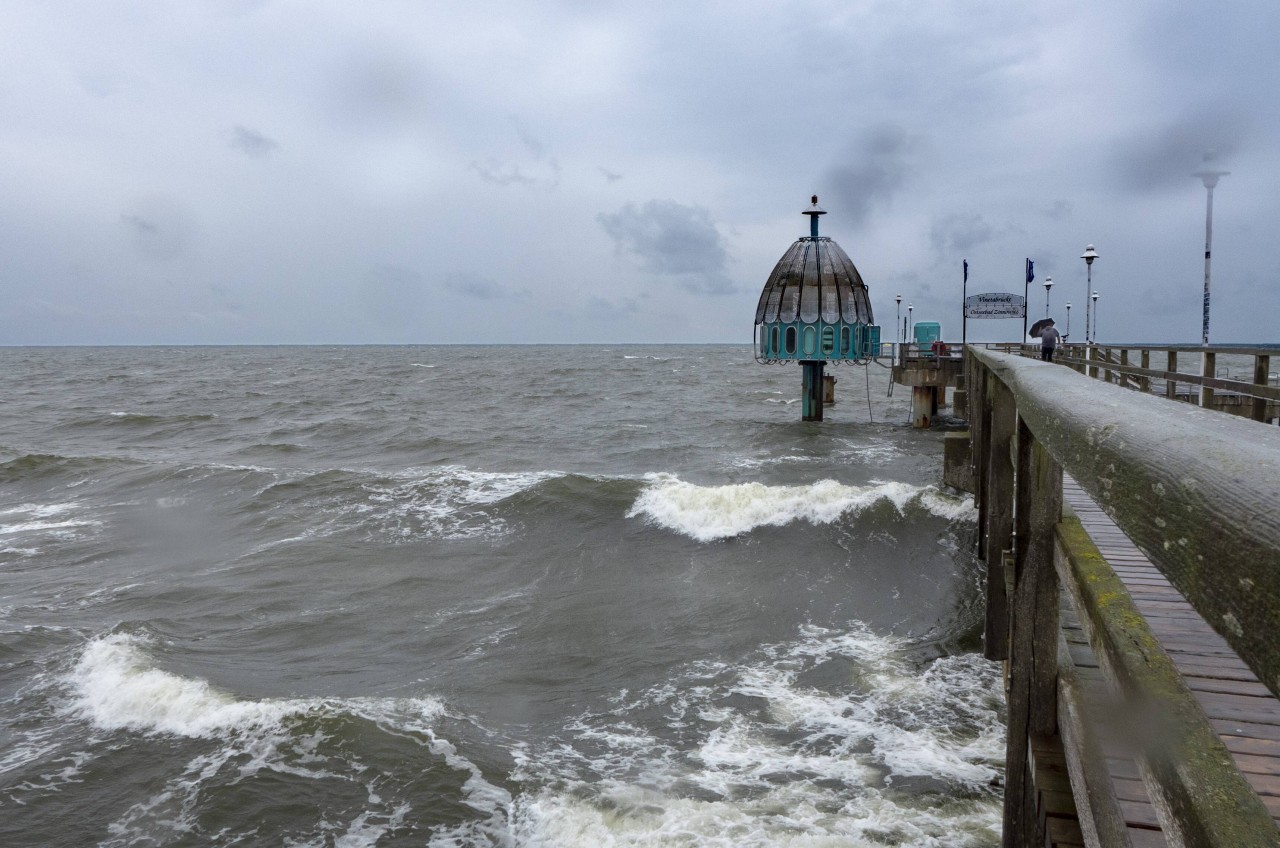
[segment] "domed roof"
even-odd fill
[[[872,325],[874,321],[867,288],[850,258],[836,242],[826,237],[805,237],[797,240],[779,260],[763,288],[756,312],[755,323],[762,324],[802,322],[809,325],[820,320],[827,324],[847,323]]]

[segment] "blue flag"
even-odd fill
[[[1028,258],[1026,261],[1026,282],[1029,283],[1034,281],[1034,262]]]
[[[968,265],[967,260],[964,260],[963,265],[963,278],[965,283],[967,283],[968,271]]]

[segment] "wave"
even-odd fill
[[[63,710],[101,732],[142,734],[158,743],[173,738],[198,741],[203,749],[150,797],[135,804],[109,826],[109,845],[129,845],[141,839],[163,841],[201,830],[202,818],[209,815],[226,827],[219,799],[232,786],[235,797],[254,797],[256,776],[264,775],[262,803],[284,790],[294,807],[315,806],[314,831],[308,844],[374,845],[401,826],[421,801],[421,783],[430,773],[435,801],[464,805],[471,829],[484,828],[491,819],[504,820],[511,795],[493,784],[436,729],[447,713],[444,703],[434,698],[312,698],[247,700],[219,691],[204,680],[179,676],[158,668],[148,652],[149,640],[134,634],[116,633],[89,640],[63,682],[71,695]],[[367,767],[360,752],[365,744],[394,757],[401,767],[389,772]],[[249,836],[261,824],[246,820],[236,824]],[[332,794],[333,785],[349,785],[354,792]]]
[[[676,839],[701,846],[807,846],[837,844],[986,845],[998,840],[1001,792],[992,786],[1004,761],[999,668],[974,655],[947,656],[922,664],[912,659],[915,645],[906,639],[877,635],[855,622],[846,630],[804,627],[796,641],[764,647],[758,656],[738,665],[704,662],[676,672],[670,681],[638,694],[620,693],[611,710],[581,715],[569,728],[573,741],[544,750],[518,749],[515,777],[538,787],[515,799],[512,825],[517,844],[643,846]]]
[[[26,454],[0,464],[0,483],[17,483],[67,475],[81,477],[86,475],[125,468],[134,468],[144,466],[144,462],[123,458],[85,456],[81,457],[55,454]]]
[[[325,471],[269,486],[255,498],[255,505],[272,523],[288,518],[301,524],[304,529],[292,537],[327,537],[347,532],[391,542],[425,539],[462,539],[497,536],[507,532],[507,524],[497,508],[501,503],[544,482],[565,476],[560,472],[483,472],[456,465],[427,468],[413,468],[388,476],[356,471]]]
[[[780,526],[803,520],[816,524],[829,524],[850,513],[856,514],[882,503],[891,503],[901,515],[912,505],[933,515],[950,520],[972,519],[975,515],[971,498],[959,498],[948,495],[931,486],[919,486],[898,482],[881,482],[866,486],[848,486],[829,479],[804,486],[771,486],[760,483],[751,483],[703,486],[685,482],[670,474],[660,473],[645,476],[648,484],[627,514],[627,518],[642,517],[652,523],[701,542],[708,542],[735,537],[765,526]]]

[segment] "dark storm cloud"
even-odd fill
[[[1170,122],[1145,128],[1117,144],[1111,167],[1122,186],[1141,192],[1155,193],[1170,189],[1181,189],[1190,184],[1190,176],[1199,169],[1205,153],[1214,152],[1219,163],[1229,163],[1230,156],[1240,148],[1247,132],[1247,121],[1241,113],[1214,107],[1189,112]]]
[[[683,205],[671,200],[651,200],[640,206],[630,203],[614,214],[601,213],[597,218],[620,252],[633,254],[639,258],[641,269],[652,273],[679,278],[681,283],[691,290],[711,294],[729,293],[735,290],[725,273],[727,255],[721,235],[715,226],[708,211],[701,207]]]
[[[854,223],[861,223],[866,220],[874,207],[885,205],[902,185],[910,171],[914,142],[903,128],[892,125],[882,125],[870,129],[854,142],[844,162],[835,165],[827,170],[824,181]]]
[[[252,158],[264,158],[279,149],[279,144],[256,130],[237,124],[232,130],[230,146],[241,151]]]

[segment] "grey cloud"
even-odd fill
[[[823,181],[838,198],[844,211],[855,224],[866,220],[874,206],[887,203],[903,184],[910,169],[915,144],[903,128],[892,125],[883,125],[869,129],[854,142],[845,162],[828,168]]]
[[[958,253],[965,253],[978,246],[991,241],[996,236],[996,229],[979,214],[974,212],[955,213],[933,222],[930,236],[933,247],[939,254]]]
[[[472,161],[469,167],[485,181],[501,186],[521,185],[541,187],[551,190],[559,185],[561,172],[558,162],[552,159],[539,169],[544,173],[527,173],[524,167],[519,164],[501,161],[495,158],[490,158],[485,161]]]
[[[194,229],[189,215],[181,205],[173,199],[164,197],[148,197],[135,202],[131,209],[121,214],[120,219],[129,229],[135,249],[148,259],[171,260],[185,253],[191,240]]]
[[[1149,127],[1118,143],[1112,158],[1111,167],[1121,185],[1141,192],[1156,193],[1171,189],[1180,189],[1194,184],[1191,175],[1198,169],[1205,152],[1216,153],[1219,163],[1225,162],[1240,148],[1248,132],[1247,120],[1240,113],[1216,107],[1191,111],[1168,123]]]
[[[683,205],[671,200],[651,200],[640,206],[629,203],[618,212],[611,214],[602,213],[596,217],[606,232],[614,241],[618,251],[639,256],[641,269],[655,274],[676,277],[689,289],[707,294],[724,294],[736,290],[725,274],[727,255],[722,238],[707,210],[701,207]]]
[[[250,157],[257,158],[264,158],[279,149],[279,144],[256,130],[237,124],[232,130],[230,146],[240,150]]]
[[[613,172],[603,167],[598,167],[598,169],[608,182],[612,183],[623,179],[623,175],[618,173]]]
[[[448,275],[443,282],[444,288],[467,297],[479,300],[522,299],[530,293],[525,289],[513,290],[491,279],[472,272],[460,271]]]

